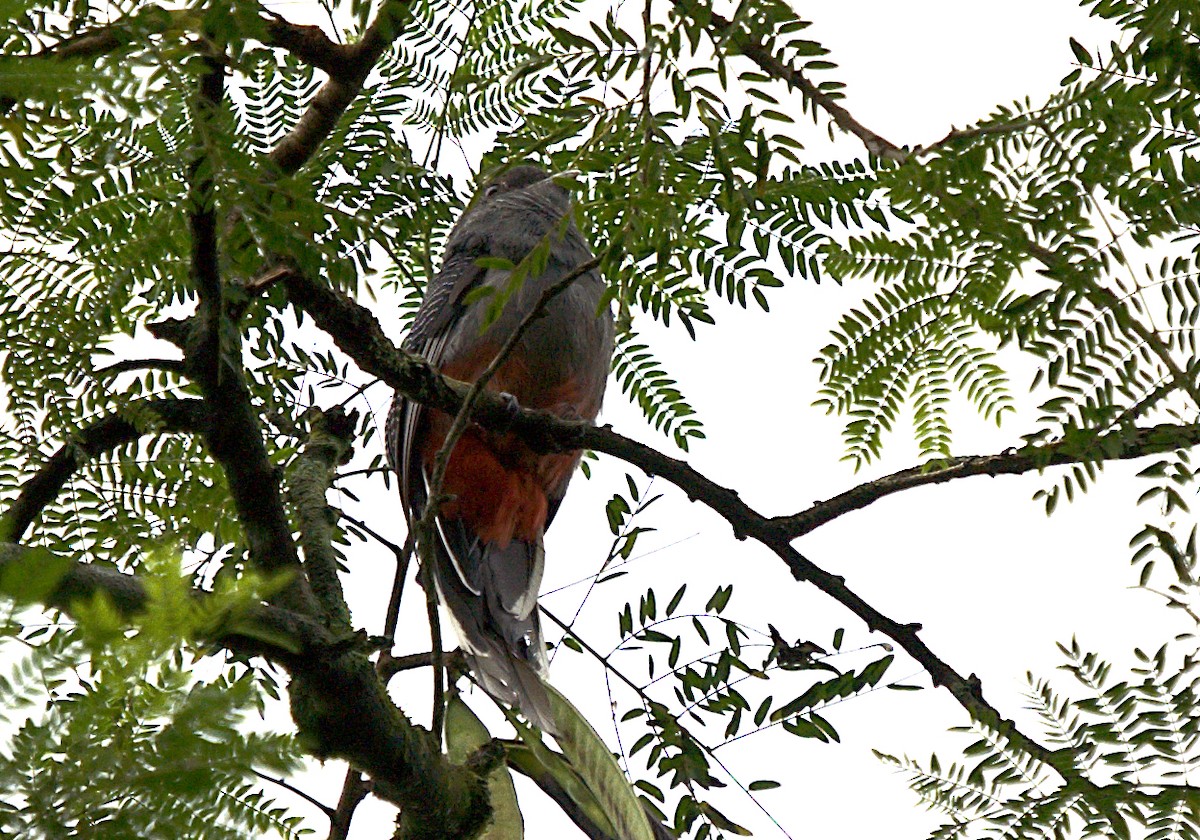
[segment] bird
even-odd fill
[[[513,433],[470,425],[457,442],[447,463],[442,490],[447,499],[437,513],[431,561],[437,594],[452,620],[472,675],[487,694],[518,709],[543,731],[554,734],[555,726],[543,680],[548,668],[537,603],[545,559],[543,538],[560,505],[582,455],[579,451],[545,454],[533,451]],[[522,163],[498,174],[479,190],[448,236],[440,269],[429,283],[403,347],[427,360],[439,373],[464,382],[476,381],[548,289],[593,259],[591,249],[571,218],[571,194],[540,166]],[[486,385],[522,407],[544,410],[566,419],[594,421],[601,407],[614,349],[614,324],[602,275],[594,268],[581,274],[548,301]],[[420,519],[429,501],[432,467],[453,420],[446,413],[426,408],[397,392],[389,412],[386,437],[390,464],[399,477],[401,498],[410,528]],[[544,268],[527,274],[515,290],[508,289],[513,272],[495,265],[517,265],[547,239],[550,244]],[[498,315],[488,311],[497,295],[510,295]]]

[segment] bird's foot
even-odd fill
[[[497,395],[501,402],[505,419],[498,431],[507,431],[520,415],[522,407],[516,397],[510,393],[506,392],[499,392]]]
[[[575,404],[563,401],[550,406],[547,411],[562,420],[567,421],[583,421],[586,419],[579,411]]]

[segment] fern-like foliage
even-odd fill
[[[208,679],[198,678],[198,656],[182,645],[231,609],[244,608],[261,596],[253,587],[226,588],[206,607],[197,608],[188,596],[189,582],[169,558],[162,556],[148,564],[148,586],[154,594],[136,633],[130,634],[103,600],[96,601],[77,627],[31,625],[18,638],[30,647],[25,656],[12,656],[18,644],[10,627],[0,648],[14,663],[0,679],[0,694],[9,724],[18,727],[0,755],[0,829],[8,836],[27,838],[173,836],[228,840],[250,836],[295,838],[303,835],[300,819],[265,795],[254,772],[287,773],[299,767],[299,749],[292,736],[250,731],[245,725],[245,716],[261,711],[263,676],[242,666],[218,667]]]
[[[1136,661],[1126,677],[1114,678],[1113,665],[1073,641],[1060,647],[1066,661],[1061,667],[1075,678],[1075,689],[1065,693],[1049,680],[1031,677],[1028,698],[1058,756],[1092,782],[1066,785],[1053,769],[1012,748],[1003,734],[978,726],[967,728],[976,738],[964,751],[966,761],[944,764],[935,756],[926,762],[880,754],[882,759],[905,772],[913,789],[929,807],[945,813],[949,819],[930,838],[1004,837],[1047,838],[1068,836],[1147,837],[1175,840],[1200,836],[1200,804],[1187,780],[1200,756],[1200,717],[1197,713],[1197,652],[1181,652],[1166,644],[1153,653],[1134,650]]]
[[[838,278],[871,277],[879,286],[861,306],[846,315],[820,359],[825,384],[821,404],[854,417],[845,429],[850,456],[859,465],[878,455],[883,434],[894,427],[905,405],[912,405],[921,450],[931,457],[947,454],[947,391],[962,390],[986,418],[1000,419],[1012,406],[1006,379],[992,354],[1009,342],[1045,360],[1033,387],[1049,387],[1041,429],[1028,440],[1075,436],[1082,447],[1087,439],[1169,406],[1193,381],[1197,311],[1196,254],[1190,246],[1170,241],[1196,227],[1191,174],[1196,168],[1198,92],[1187,68],[1200,49],[1193,30],[1177,22],[1195,13],[1179,4],[1157,5],[1152,15],[1134,4],[1101,3],[1096,10],[1129,28],[1129,44],[1101,60],[1076,44],[1081,65],[1046,102],[1018,101],[897,167],[879,172],[880,198],[910,223],[897,232],[858,234],[825,250],[825,269]],[[1150,247],[1173,255],[1146,260]],[[1030,268],[1042,276],[1031,284]]]

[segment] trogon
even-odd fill
[[[515,434],[471,425],[452,449],[442,490],[449,498],[437,514],[433,574],[439,597],[451,616],[474,677],[491,696],[520,708],[527,718],[551,733],[555,730],[542,680],[547,664],[536,602],[544,565],[543,534],[556,515],[581,453],[540,454],[530,449]],[[468,383],[477,379],[547,290],[593,257],[571,217],[571,195],[536,165],[519,165],[499,174],[478,192],[449,235],[440,271],[430,282],[404,346],[448,376]],[[512,396],[521,407],[545,410],[564,418],[594,420],[600,408],[613,352],[614,328],[601,275],[594,269],[578,276],[543,307],[486,387]],[[421,516],[427,503],[434,460],[453,418],[396,395],[388,416],[388,459],[400,478],[401,495],[410,528]],[[511,285],[511,271],[479,264],[482,258],[502,258],[515,266],[546,241],[550,251],[543,270]],[[497,316],[494,304],[510,295]]]

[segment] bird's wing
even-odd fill
[[[434,278],[416,315],[412,329],[404,342],[404,349],[420,355],[436,368],[441,365],[446,345],[461,309],[461,300],[469,290],[480,283],[487,270],[475,264],[479,255],[469,250],[450,255]],[[425,478],[418,463],[419,455],[415,446],[416,434],[423,411],[422,405],[397,394],[393,401],[387,422],[387,446],[390,465],[399,476],[401,493],[406,515],[410,520],[424,507],[426,497]]]

